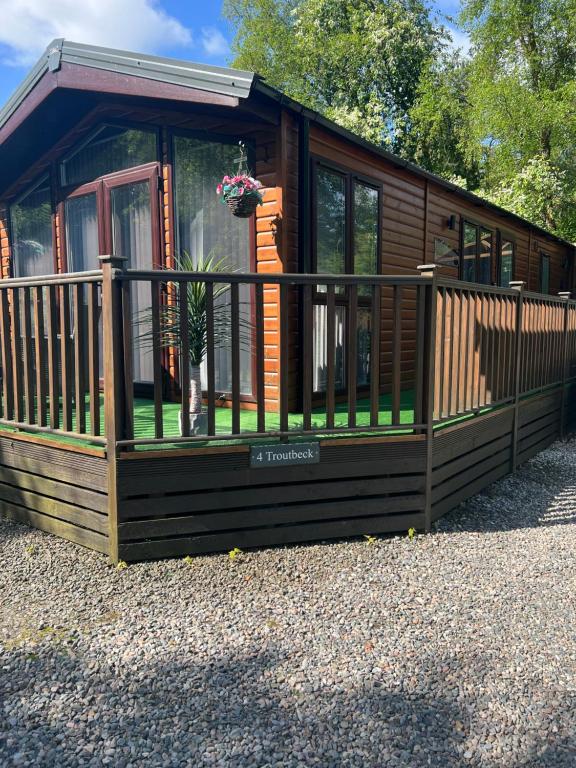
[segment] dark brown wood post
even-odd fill
[[[104,425],[108,471],[109,557],[113,563],[117,563],[119,558],[118,543],[117,463],[117,442],[125,437],[125,426],[126,418],[124,398],[124,361],[122,339],[123,318],[122,305],[122,282],[116,278],[125,270],[126,258],[113,256],[99,256],[102,267],[102,326],[103,348],[104,398]]]
[[[566,432],[565,416],[566,402],[566,384],[568,376],[568,341],[569,317],[571,292],[559,292],[559,297],[565,302],[562,347],[562,378],[561,401],[560,430],[560,438],[564,441]]]
[[[518,291],[518,295],[516,309],[516,321],[514,355],[514,404],[512,440],[511,461],[511,472],[515,472],[517,465],[518,442],[519,420],[519,405],[522,374],[522,333],[525,281],[511,281],[510,286]]]
[[[434,420],[436,348],[437,281],[437,264],[426,264],[418,267],[420,274],[427,281],[425,315],[426,339],[425,347],[424,384],[422,388],[422,395],[424,399],[421,411],[424,416],[426,425],[426,473],[425,496],[425,531],[430,532],[432,524],[432,491]]]

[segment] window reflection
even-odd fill
[[[509,287],[510,283],[513,279],[514,244],[512,241],[503,238],[501,248],[500,271],[500,285],[503,287]]]
[[[37,186],[27,193],[15,204],[11,206],[10,211],[14,260],[14,275],[20,277],[51,274],[55,272],[53,250],[52,211],[50,181],[47,176]]]

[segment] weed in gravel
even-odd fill
[[[231,561],[235,561],[242,553],[241,549],[237,547],[236,547],[229,551],[228,556]]]

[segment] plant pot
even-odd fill
[[[234,216],[241,218],[248,218],[254,213],[259,203],[259,199],[253,195],[242,195],[234,197],[231,196],[226,199],[226,203]]]
[[[179,430],[181,436],[191,436],[205,434],[207,433],[207,415],[204,411],[202,404],[201,373],[199,365],[191,365],[190,370],[190,388],[189,409],[190,431],[188,435],[184,435],[183,431],[182,416],[182,411],[179,412]]]

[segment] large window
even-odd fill
[[[492,281],[493,235],[492,231],[481,225],[475,224],[464,220],[462,231],[462,259],[461,276],[464,281],[488,284]]]
[[[64,160],[61,165],[61,180],[63,186],[77,185],[94,180],[108,174],[153,162],[158,159],[157,134],[155,130],[106,125],[99,128],[88,141],[83,144]]]
[[[14,275],[18,277],[51,274],[56,271],[54,262],[51,193],[49,177],[46,177],[37,185],[11,206],[10,213],[12,235]]]
[[[511,240],[503,236],[502,235],[500,250],[499,277],[499,285],[503,287],[509,287],[510,283],[513,279],[514,260],[515,252],[515,243]]]
[[[314,245],[314,270],[320,274],[378,274],[380,199],[379,187],[351,174],[317,164],[315,168],[314,211],[315,240]],[[371,306],[371,286],[360,286],[358,290],[357,337],[357,383],[359,387],[368,386],[370,379]],[[315,391],[325,391],[327,381],[327,308],[325,302],[325,286],[318,286],[316,306],[314,310],[314,362],[313,383]],[[335,344],[335,386],[338,391],[346,388],[346,331],[349,314],[347,291],[339,286],[336,291]]]
[[[213,141],[186,136],[175,136],[173,142],[175,221],[177,236],[177,251],[182,256],[187,256],[196,264],[210,258],[220,262],[232,271],[251,271],[250,220],[232,216],[215,192],[217,185],[223,177],[236,169],[239,159],[240,150],[237,144]],[[252,394],[252,356],[250,307],[251,303],[250,287],[242,284],[240,291],[241,337],[242,341],[240,354],[241,390],[244,394]],[[231,392],[231,347],[229,342],[222,341],[215,350],[216,370],[216,389],[222,392]],[[226,306],[230,299],[228,292],[218,297],[221,310],[222,323],[227,314]]]

